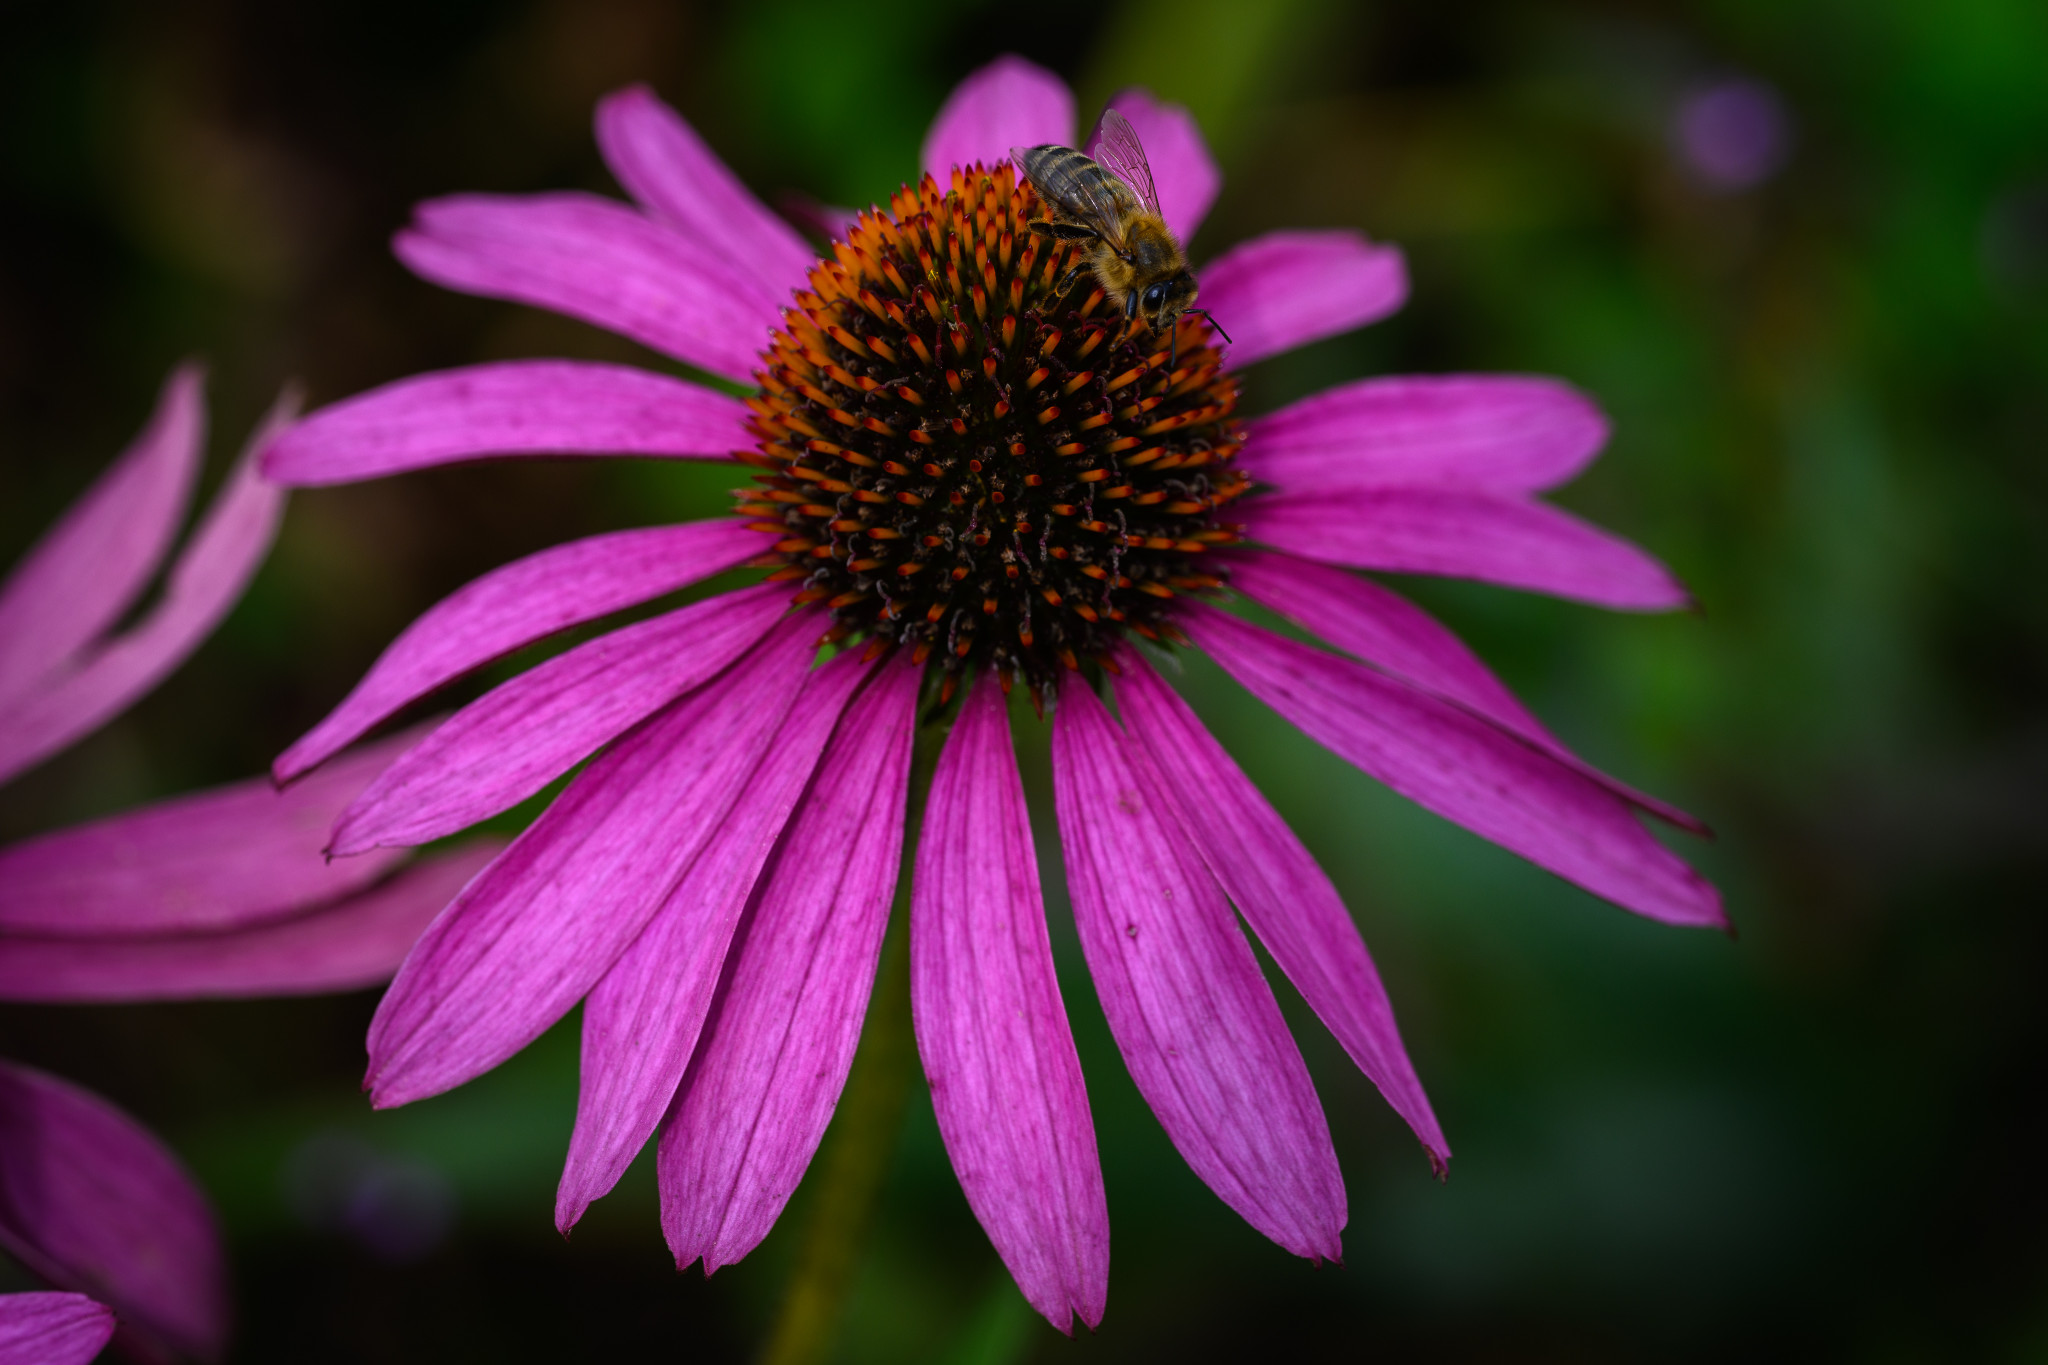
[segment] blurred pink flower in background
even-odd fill
[[[1791,122],[1780,94],[1770,86],[1754,79],[1733,78],[1693,88],[1680,101],[1673,121],[1673,139],[1688,171],[1714,189],[1729,191],[1748,189],[1765,182],[1781,170],[1791,152]]]
[[[292,782],[433,689],[530,642],[753,562],[780,566],[772,579],[602,634],[493,689],[408,750],[339,819],[332,848],[346,859],[435,840],[510,808],[590,760],[532,826],[456,897],[407,959],[371,1026],[368,1086],[380,1107],[435,1095],[495,1067],[583,1002],[582,1091],[556,1212],[565,1232],[655,1136],[664,1230],[679,1266],[730,1264],[765,1237],[816,1150],[851,1064],[897,882],[918,708],[967,690],[935,768],[915,857],[909,927],[914,1025],[941,1133],[966,1197],[1029,1301],[1060,1329],[1101,1319],[1107,1288],[1108,1215],[1087,1095],[1057,983],[1004,694],[1018,680],[1050,706],[1057,820],[1082,951],[1128,1069],[1188,1165],[1255,1228],[1303,1257],[1338,1256],[1346,1196],[1317,1093],[1236,914],[1417,1135],[1439,1172],[1450,1156],[1361,936],[1326,875],[1131,638],[1193,643],[1303,731],[1405,796],[1621,906],[1670,924],[1724,926],[1718,894],[1642,827],[1641,811],[1694,830],[1697,822],[1587,767],[1439,623],[1351,568],[1456,575],[1637,611],[1682,606],[1687,594],[1652,557],[1539,499],[1588,465],[1608,433],[1598,409],[1559,381],[1519,376],[1390,377],[1343,385],[1245,425],[1206,326],[1186,318],[1173,372],[1166,341],[1090,319],[1101,295],[1050,296],[1058,250],[1040,251],[1005,163],[1010,147],[1075,141],[1073,98],[1058,78],[1012,57],[976,73],[951,96],[925,143],[926,182],[861,217],[824,260],[750,195],[675,113],[638,88],[600,104],[597,139],[634,205],[577,193],[455,197],[422,204],[397,253],[430,281],[569,313],[760,393],[746,401],[646,370],[577,361],[514,361],[414,377],[320,411],[269,447],[264,468],[286,484],[335,484],[491,455],[624,455],[739,460],[759,471],[737,519],[617,532],[543,551],[490,573],[426,612],[275,770]],[[1232,368],[1385,317],[1407,293],[1399,251],[1342,231],[1270,233],[1197,266],[1202,301],[1230,330]],[[1221,180],[1187,112],[1131,91],[1116,101],[1148,146],[1159,208],[1184,240],[1195,234]],[[1205,601],[1225,585],[1316,633],[1341,654],[1273,634]],[[820,635],[848,647],[816,667]]]

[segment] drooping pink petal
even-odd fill
[[[205,1199],[177,1159],[149,1132],[103,1099],[54,1076],[0,1061],[0,1246],[43,1280],[59,1288],[84,1293],[112,1307],[125,1325],[158,1347],[210,1361],[220,1356],[227,1334],[228,1304],[219,1235]]]
[[[949,183],[952,168],[978,162],[989,167],[1009,157],[1011,148],[1048,144],[1073,145],[1075,119],[1072,93],[1057,75],[1020,57],[1005,54],[969,75],[947,98],[926,137],[920,164],[943,187]]]
[[[285,493],[259,478],[255,456],[294,416],[298,398],[288,392],[263,420],[200,524],[171,567],[161,600],[132,628],[78,657],[73,667],[46,677],[35,689],[0,711],[0,782],[7,779],[91,733],[148,692],[195,650],[239,599],[269,549],[282,515]]]
[[[1071,684],[1061,690],[1053,731],[1052,766],[1063,854],[1080,942],[1108,1022],[1132,1077],[1181,1155],[1200,1178],[1252,1226],[1295,1255],[1339,1259],[1347,1206],[1336,1155],[1313,1083],[1257,962],[1214,878],[1205,870],[1172,812],[1149,801],[1125,753],[1123,737],[1092,689]]]
[[[1241,514],[1252,539],[1299,556],[1357,568],[1469,578],[1625,610],[1663,611],[1688,605],[1690,595],[1663,565],[1638,547],[1553,506],[1523,496],[1438,488],[1384,488],[1292,493],[1246,501]]]
[[[150,420],[128,449],[44,535],[0,586],[0,713],[91,643],[134,603],[155,574],[181,523],[201,461],[205,424],[201,370],[189,364],[178,367],[167,379]]]
[[[1246,472],[1285,491],[1404,485],[1457,487],[1533,493],[1560,485],[1579,474],[1605,444],[1611,428],[1599,408],[1584,394],[1559,380],[1514,374],[1374,377],[1327,390],[1251,423],[1241,463]]]
[[[449,288],[542,307],[590,322],[705,370],[745,382],[779,317],[781,298],[701,244],[621,203],[579,193],[562,192],[528,196],[462,195],[427,201],[416,208],[414,224],[394,238],[394,250],[407,266],[425,278]]]
[[[1207,604],[1191,603],[1179,619],[1195,640],[1248,689],[1315,740],[1408,798],[1564,878],[1638,913],[1667,923],[1725,927],[1718,892],[1643,829],[1626,802],[1581,773],[1481,718],[1364,665],[1344,660],[1253,627]]]
[[[732,519],[722,519],[609,533],[553,547],[491,571],[437,603],[398,636],[340,705],[275,761],[272,773],[279,782],[292,782],[407,705],[476,668],[556,632],[663,595],[736,566],[762,549],[762,539]]]
[[[112,1337],[116,1325],[112,1310],[84,1295],[59,1292],[32,1292],[0,1295],[0,1365],[89,1365]]]
[[[524,672],[460,710],[388,767],[337,819],[330,849],[339,858],[376,848],[420,845],[468,827],[532,796],[609,741],[671,701],[719,673],[748,650],[786,609],[787,597],[774,586],[763,584],[729,593],[603,635]]]
[[[1406,265],[1398,248],[1372,244],[1361,234],[1349,230],[1303,231],[1276,231],[1240,244],[1197,270],[1200,305],[1209,310],[1232,339],[1227,351],[1228,363],[1239,368],[1283,351],[1362,326],[1398,310],[1407,295]]]
[[[631,196],[651,214],[711,248],[727,263],[751,276],[764,290],[781,298],[801,283],[817,255],[788,224],[761,204],[679,114],[642,84],[612,93],[599,102],[595,116],[596,138],[608,167]]]
[[[765,873],[733,945],[731,969],[660,1136],[658,1155],[664,1232],[680,1269],[701,1258],[708,1274],[745,1256],[766,1236],[801,1179],[826,1129],[850,1069],[874,979],[901,862],[907,787],[921,671],[903,649],[887,662],[850,705]]]
[[[497,456],[546,455],[622,455],[722,459],[753,442],[744,429],[745,404],[713,390],[634,367],[582,361],[533,360],[492,363],[410,377],[323,408],[286,432],[262,457],[265,476],[291,486],[319,486],[360,481],[448,463]]]
[[[389,852],[329,863],[321,854],[334,816],[413,740],[410,733],[363,748],[302,785],[283,793],[261,778],[182,796],[118,815],[28,839],[0,850],[0,931],[73,937],[199,932],[246,926],[338,898],[373,882],[403,855]]]
[[[1099,1323],[1106,1299],[1109,1248],[1106,1203],[1085,1087],[1054,971],[1025,800],[1009,732],[1005,700],[991,670],[974,685],[946,742],[932,780],[916,859],[910,930],[912,1008],[915,1033],[942,1138],[967,1200],[1028,1301],[1060,1330],[1070,1332],[1074,1312],[1092,1327]]]
[[[1160,103],[1142,88],[1129,88],[1114,95],[1107,106],[1118,111],[1129,121],[1143,143],[1164,218],[1184,244],[1194,235],[1213,203],[1221,187],[1222,176],[1201,135],[1198,125],[1185,106]],[[1082,151],[1095,158],[1100,141],[1099,122]]]
[[[1436,1171],[1444,1172],[1450,1155],[1448,1144],[1401,1041],[1390,1002],[1358,929],[1329,880],[1293,832],[1178,695],[1163,682],[1136,651],[1122,646],[1115,655],[1122,672],[1115,694],[1129,734],[1127,748],[1143,799],[1151,808],[1171,811],[1184,835],[1303,998],[1416,1134]]]
[[[556,1226],[566,1234],[593,1200],[608,1192],[656,1129],[677,1091],[710,1009],[736,926],[844,707],[865,673],[849,652],[809,676],[784,722],[718,826],[637,940],[606,973],[584,1002],[581,1076],[577,1116],[557,1197]]]
[[[1466,708],[1529,741],[1649,813],[1696,834],[1707,834],[1704,824],[1683,811],[1643,794],[1588,765],[1551,734],[1454,634],[1417,607],[1385,587],[1336,568],[1282,554],[1241,552],[1229,555],[1232,586],[1251,599],[1296,621],[1329,643],[1446,700]]]
[[[601,755],[433,922],[405,962],[370,1025],[367,1085],[379,1108],[442,1092],[488,1070],[523,1048],[586,994],[639,935],[728,812],[801,688],[818,625],[807,613],[784,620],[736,665],[632,730]]]
[[[503,841],[480,838],[406,868],[380,885],[288,918],[214,932],[142,936],[61,937],[0,935],[0,999],[29,1002],[93,1003],[310,994],[353,990],[387,981],[428,924],[503,847]]]

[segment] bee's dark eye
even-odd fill
[[[1154,284],[1146,289],[1143,297],[1145,306],[1149,309],[1156,309],[1164,304],[1169,289],[1164,281]]]

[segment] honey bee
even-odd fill
[[[1103,116],[1098,161],[1068,147],[1051,144],[1011,149],[1011,156],[1045,204],[1048,218],[1031,222],[1031,231],[1063,241],[1091,243],[1083,259],[1055,286],[1054,297],[1062,296],[1090,269],[1113,305],[1121,307],[1127,320],[1141,317],[1154,331],[1168,331],[1172,339],[1171,365],[1177,365],[1178,318],[1189,311],[1215,322],[1205,310],[1192,307],[1199,293],[1181,245],[1163,217],[1146,153],[1133,126],[1113,108]]]

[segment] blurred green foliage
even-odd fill
[[[1250,1233],[1183,1168],[1120,1068],[1065,920],[1039,731],[1024,744],[1064,978],[1097,1116],[1117,1242],[1108,1320],[1095,1338],[1058,1339],[1021,1306],[954,1186],[926,1104],[914,1103],[845,1324],[843,1361],[1662,1358],[2038,1359],[2048,1348],[2041,884],[2048,848],[2048,9],[2036,0],[1409,4],[1043,4],[429,0],[294,4],[102,2],[6,10],[0,44],[0,560],[11,561],[126,441],[177,357],[212,360],[216,473],[281,381],[301,376],[320,402],[423,368],[522,354],[653,359],[576,323],[427,288],[384,251],[413,200],[457,189],[611,188],[586,132],[591,101],[627,81],[653,82],[770,201],[869,202],[913,172],[925,124],[955,79],[1015,49],[1074,81],[1087,119],[1117,87],[1143,83],[1199,112],[1228,178],[1196,259],[1274,226],[1353,224],[1408,250],[1415,290],[1401,317],[1257,367],[1246,390],[1254,411],[1366,372],[1508,370],[1561,374],[1596,394],[1617,422],[1610,452],[1562,501],[1663,554],[1698,591],[1701,613],[1646,620],[1449,582],[1402,585],[1459,628],[1582,753],[1709,818],[1720,840],[1687,850],[1728,892],[1737,942],[1637,922],[1387,795],[1192,660],[1184,682],[1200,710],[1331,870],[1366,929],[1458,1158],[1440,1188],[1396,1120],[1283,988],[1336,1133],[1352,1196],[1347,1265],[1309,1269]],[[355,1090],[371,994],[342,1000],[0,1013],[0,1049],[93,1083],[170,1135],[216,1195],[238,1256],[245,1360],[745,1358],[765,1330],[807,1214],[808,1191],[757,1255],[708,1281],[669,1270],[644,1162],[564,1246],[548,1217],[574,1096],[574,1021],[495,1074],[440,1100],[373,1116]],[[220,636],[129,717],[0,795],[0,837],[253,771],[327,708],[412,615],[478,571],[568,536],[720,509],[723,470],[522,462],[298,496],[274,559]],[[295,1174],[332,1140],[443,1182],[456,1213],[448,1240],[399,1266],[309,1212]],[[1694,93],[1735,76],[1765,84],[1787,111],[1790,155],[1756,185],[1718,188],[1683,157],[1674,122]]]

